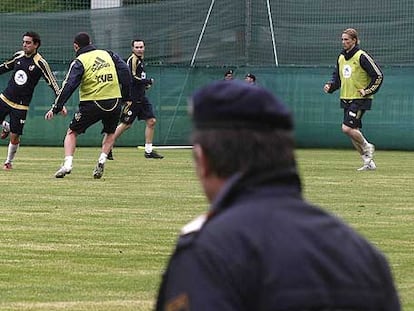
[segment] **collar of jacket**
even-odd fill
[[[284,169],[257,174],[256,172],[237,173],[230,177],[218,194],[214,201],[212,202],[209,213],[209,218],[230,206],[237,198],[248,190],[254,188],[262,188],[270,187],[276,189],[274,190],[281,189],[282,193],[293,192],[297,195],[301,195],[301,182],[295,167],[290,167]]]
[[[344,55],[345,59],[348,60],[354,56],[356,52],[358,52],[360,49],[359,45],[355,45],[348,53],[346,50],[342,50],[341,54]]]
[[[96,47],[93,45],[87,45],[87,46],[80,48],[76,53],[76,57],[84,53],[94,50],[96,50]]]

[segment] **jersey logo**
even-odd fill
[[[17,70],[14,76],[14,80],[17,85],[23,85],[27,82],[28,78],[26,72],[22,70]]]
[[[344,64],[343,70],[343,74],[344,78],[350,78],[352,74],[352,67],[350,65],[346,64],[345,66]]]
[[[110,67],[110,64],[108,63],[104,60],[98,57],[97,56],[92,67],[92,71],[94,72],[106,67]]]
[[[33,71],[35,67],[35,65],[30,65],[28,69],[30,70],[28,71]]]
[[[98,83],[102,83],[109,82],[113,81],[113,75],[111,74],[104,74],[100,75],[96,75],[95,78],[96,79]]]

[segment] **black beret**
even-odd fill
[[[280,100],[267,90],[258,86],[248,84],[243,81],[230,81],[221,80],[212,83],[196,91],[189,100],[189,111],[196,129],[207,129],[224,128],[239,129],[244,128],[261,130],[284,129],[289,130],[293,129],[293,120],[290,111]]]

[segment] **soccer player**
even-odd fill
[[[367,310],[400,311],[400,302],[386,257],[373,245],[344,222],[320,208],[306,201],[303,197],[294,152],[293,120],[286,106],[268,91],[241,81],[217,81],[193,93],[190,102],[190,111],[193,123],[192,141],[195,171],[210,206],[207,211],[182,228],[176,247],[169,261],[160,285],[156,307],[156,311],[181,310],[209,311],[214,310],[238,311],[243,310],[268,311],[272,310],[357,311]]]
[[[20,142],[20,136],[23,135],[23,131],[27,115],[35,88],[42,76],[46,82],[51,88],[57,97],[59,90],[58,83],[47,62],[38,52],[41,42],[40,36],[35,32],[30,31],[23,34],[23,42],[22,46],[23,50],[16,52],[13,57],[0,65],[0,74],[13,71],[12,75],[5,90],[0,95],[0,122],[2,125],[1,139],[5,139],[10,135],[7,157],[3,166],[3,170],[11,170]],[[9,114],[10,122],[4,120]],[[66,113],[65,109],[62,113]]]
[[[359,171],[372,170],[376,170],[376,165],[373,159],[375,146],[367,140],[361,131],[362,125],[362,118],[367,110],[371,110],[373,95],[379,90],[383,80],[383,74],[379,66],[368,53],[360,49],[359,44],[358,34],[356,30],[352,28],[348,28],[343,31],[341,37],[343,49],[338,58],[331,80],[324,85],[323,89],[325,93],[331,93],[340,88],[340,104],[344,111],[342,130],[351,140],[355,148],[361,156],[364,165],[358,169]]]
[[[76,53],[76,57],[71,64],[59,94],[51,108],[45,115],[45,119],[50,120],[63,109],[65,104],[74,91],[79,87],[79,110],[75,113],[67,131],[64,142],[65,157],[63,165],[55,174],[55,178],[62,178],[71,173],[74,153],[76,148],[77,136],[85,132],[90,126],[100,121],[103,125],[102,132],[106,134],[102,144],[101,153],[93,173],[94,179],[100,179],[103,175],[107,156],[113,145],[115,138],[114,134],[118,121],[121,108],[121,99],[129,102],[131,79],[127,64],[115,52],[97,49],[92,43],[89,34],[81,32],[75,36],[73,46]]]
[[[163,159],[162,155],[153,150],[153,141],[156,119],[152,105],[145,94],[147,89],[151,87],[154,82],[154,78],[147,78],[144,61],[145,43],[142,39],[133,39],[131,43],[132,54],[128,58],[127,63],[132,76],[132,81],[131,94],[132,102],[125,104],[122,110],[120,121],[115,132],[115,139],[117,139],[120,135],[131,127],[135,119],[141,120],[145,120],[146,124],[145,133],[145,149],[144,156],[148,159]],[[109,159],[113,159],[112,149],[108,157]]]

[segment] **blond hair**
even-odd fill
[[[344,30],[343,30],[342,34],[346,34],[350,36],[353,39],[355,39],[357,44],[361,43],[360,42],[359,38],[358,37],[358,33],[356,29],[352,28],[348,28]]]

